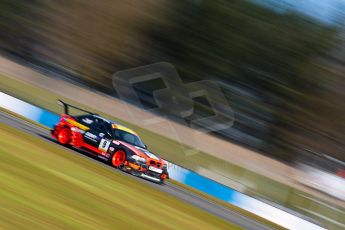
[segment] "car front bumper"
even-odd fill
[[[162,173],[159,173],[149,170],[150,169],[146,166],[148,165],[138,163],[130,162],[126,162],[128,163],[124,166],[124,170],[136,176],[155,182],[159,182],[160,183],[166,179],[169,179],[168,172],[165,170],[164,169]]]

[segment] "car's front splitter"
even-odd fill
[[[122,169],[127,172],[132,174],[132,175],[140,177],[154,182],[160,183],[164,180],[161,179],[161,175],[158,177],[153,176],[149,175],[148,171],[146,169],[145,171],[139,170],[143,168],[135,164],[129,163],[128,165],[123,167]]]
[[[161,179],[150,176],[143,173],[142,172],[139,176],[146,179],[156,182],[161,182]]]

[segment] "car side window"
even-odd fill
[[[112,138],[112,134],[111,125],[109,123],[105,123],[103,130],[106,136],[104,137],[111,138]]]
[[[100,119],[96,119],[95,123],[94,124],[94,128],[98,131],[96,132],[103,133],[105,138],[110,138],[112,137],[111,132],[111,125],[107,122]]]

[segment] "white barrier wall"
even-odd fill
[[[345,201],[345,179],[335,174],[333,174],[317,169],[307,165],[300,165],[300,174],[296,176],[296,180],[305,185],[328,194],[338,199]]]

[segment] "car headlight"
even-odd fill
[[[146,163],[146,159],[141,157],[137,155],[132,155],[132,158],[136,160],[137,161],[144,163]]]

